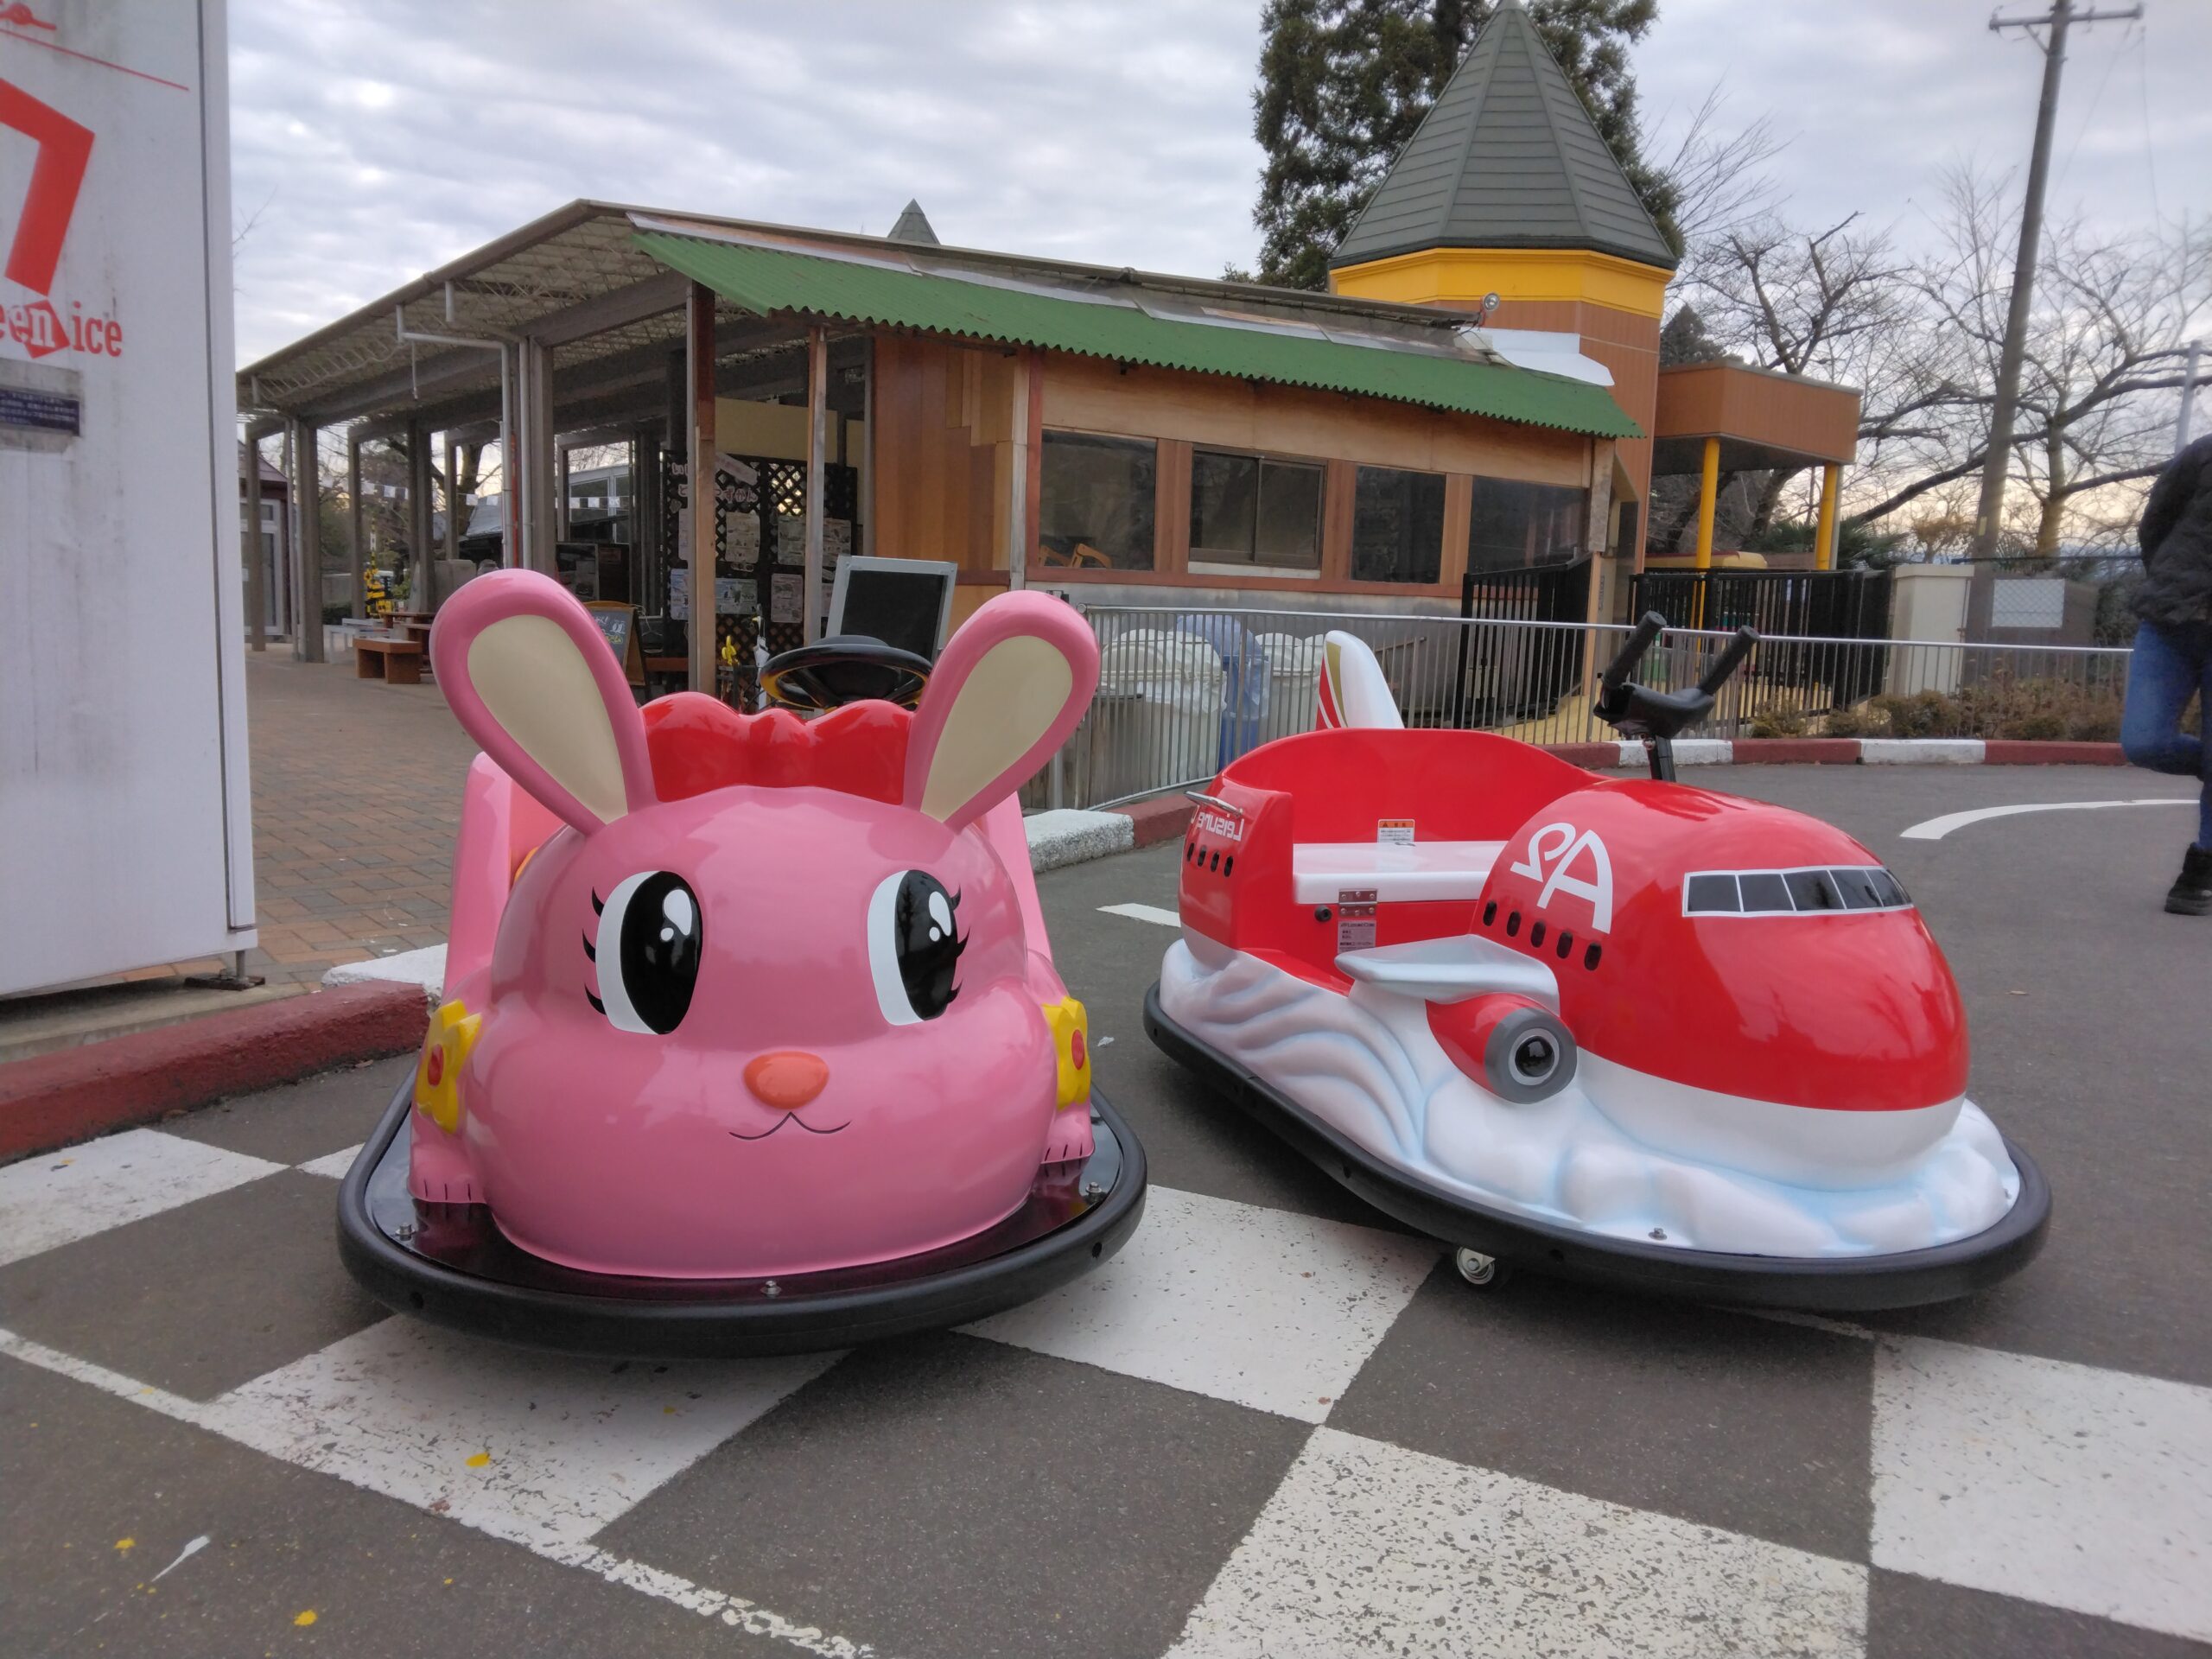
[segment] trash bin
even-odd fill
[[[1275,633],[1259,636],[1258,643],[1266,653],[1269,693],[1261,736],[1262,741],[1313,730],[1316,724],[1319,681],[1325,649],[1325,635],[1302,637]]]
[[[1218,655],[1223,669],[1218,740],[1214,764],[1217,772],[1262,741],[1263,723],[1271,693],[1267,654],[1260,641],[1231,616],[1213,612],[1179,619],[1177,632],[1205,640]]]
[[[1120,635],[1102,648],[1099,690],[1090,715],[1085,798],[1090,804],[1123,798],[1212,776],[1217,768],[1224,672],[1220,657],[1205,639],[1169,631],[1143,630]]]

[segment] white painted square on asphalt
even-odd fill
[[[357,1143],[351,1147],[323,1155],[296,1166],[301,1172],[336,1180],[343,1180],[359,1154],[365,1143]]]
[[[1874,1398],[1872,1560],[1882,1567],[2199,1639],[2212,1638],[2212,1389],[1923,1338],[1884,1340],[1877,1351]]]
[[[1419,1654],[1438,1659],[1533,1659],[1631,1652],[1641,1659],[1702,1659],[1727,1652],[1841,1659],[1865,1652],[1868,1578],[1865,1567],[1649,1511],[1639,1510],[1320,1427],[1192,1614],[1167,1659],[1333,1659],[1348,1653]]]
[[[257,1449],[531,1547],[582,1541],[836,1362],[836,1353],[750,1362],[672,1363],[577,1359],[528,1352],[394,1317],[229,1392],[208,1408],[219,1431]]]
[[[58,1152],[23,1160],[0,1171],[0,1265],[17,1261],[279,1172],[286,1166],[151,1130],[136,1128]]]
[[[1143,1221],[1118,1255],[1099,1270],[1035,1302],[967,1327],[975,1334],[1307,1421],[1321,1421],[1434,1265],[1440,1247],[1423,1239],[1157,1186],[1149,1190]]]

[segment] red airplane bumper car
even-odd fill
[[[1182,931],[1146,1004],[1149,1033],[1378,1209],[1457,1246],[1461,1273],[1480,1285],[1510,1266],[1725,1302],[1837,1309],[1907,1306],[1962,1295],[2019,1270],[2041,1246],[2050,1197],[2038,1169],[1968,1098],[1965,1013],[1947,963],[1904,888],[1870,851],[1835,829],[1787,809],[1673,782],[1671,738],[1698,718],[1752,642],[1747,630],[1697,691],[1664,696],[1632,684],[1629,674],[1662,624],[1649,617],[1603,681],[1599,712],[1651,747],[1653,779],[1605,781],[1537,749],[1485,733],[1402,729],[1372,656],[1350,635],[1330,636],[1317,731],[1268,744],[1228,766],[1193,814],[1180,882]]]

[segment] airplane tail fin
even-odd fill
[[[1332,630],[1325,638],[1318,690],[1317,729],[1351,728],[1402,728],[1403,721],[1373,650],[1354,634]]]

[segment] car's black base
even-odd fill
[[[601,1275],[560,1266],[524,1251],[502,1236],[483,1205],[421,1205],[407,1192],[412,1080],[403,1087],[340,1185],[338,1233],[341,1259],[362,1286],[394,1309],[486,1338],[557,1351],[639,1358],[772,1355],[839,1348],[971,1321],[1036,1298],[1096,1266],[1120,1249],[1141,1216],[1147,1173],[1142,1147],[1103,1097],[1092,1096],[1096,1151],[1085,1163],[1044,1166],[1023,1206],[995,1227],[951,1246],[884,1262],[775,1280],[677,1280]]]
[[[1161,1008],[1156,982],[1145,997],[1145,1028],[1160,1050],[1205,1077],[1363,1200],[1420,1232],[1530,1271],[1711,1303],[1837,1312],[1870,1311],[1945,1301],[1987,1287],[2024,1268],[2042,1247],[2050,1214],[2050,1191],[2037,1166],[2015,1144],[2006,1146],[2021,1177],[2018,1196],[2005,1217],[1982,1233],[1936,1248],[1859,1258],[1805,1258],[1726,1254],[1604,1236],[1473,1202],[1378,1158],[1171,1020]]]

